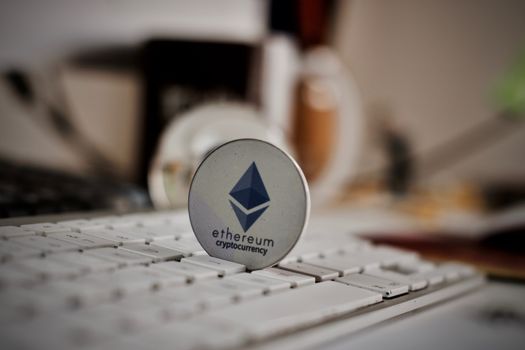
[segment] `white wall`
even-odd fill
[[[525,48],[525,2],[518,0],[493,1],[489,0],[361,0],[349,1],[341,0],[335,42],[354,75],[362,91],[366,108],[370,114],[378,104],[390,112],[396,123],[404,129],[414,143],[417,152],[428,150],[484,120],[493,116],[497,110],[489,94],[495,83],[515,57],[518,51]],[[474,156],[436,175],[435,179],[473,179],[481,181],[502,180],[525,180],[525,123],[521,123],[514,132],[505,137],[503,141],[486,148]],[[364,166],[370,166],[371,160],[365,156],[363,160]]]
[[[41,81],[41,93],[53,99],[52,87],[57,84],[63,86],[72,114],[72,120],[97,149],[108,157],[114,164],[118,173],[130,174],[137,158],[138,129],[140,84],[135,74],[129,72],[85,71],[72,68],[67,64],[68,58],[72,55],[92,49],[138,45],[145,40],[155,37],[184,38],[215,40],[225,40],[233,42],[252,42],[260,40],[266,33],[266,1],[258,0],[16,0],[1,0],[0,5],[0,72],[11,67],[20,68],[32,73],[35,79]],[[83,172],[87,166],[85,159],[53,133],[42,114],[20,103],[6,86],[0,81],[0,157],[71,171]]]
[[[106,45],[133,45],[153,36],[160,36],[190,38],[225,39],[233,41],[252,41],[263,36],[266,27],[264,11],[267,2],[256,0],[106,0],[1,0],[0,5],[0,67],[10,64],[35,64],[39,61],[59,58],[78,49],[85,50]]]

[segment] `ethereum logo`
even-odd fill
[[[231,199],[229,201],[245,233],[264,212],[269,206],[270,199],[255,163],[254,161],[245,172],[230,192]]]

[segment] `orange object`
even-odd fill
[[[295,121],[294,136],[294,142],[297,152],[299,162],[308,180],[313,182],[319,177],[327,165],[334,150],[335,144],[334,140],[336,128],[336,115],[337,111],[335,94],[328,82],[321,78],[306,78],[298,85]]]

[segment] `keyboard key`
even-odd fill
[[[191,231],[191,224],[189,218],[188,212],[186,211],[171,211],[173,212],[158,213],[158,217],[160,218],[164,218],[167,222],[175,226],[188,227]]]
[[[205,255],[206,253],[200,245],[196,239],[189,239],[184,238],[177,240],[161,240],[150,243],[155,246],[161,246],[176,250],[182,252],[187,257],[197,255]]]
[[[117,301],[113,305],[128,312],[131,315],[136,315],[140,316],[146,313],[151,317],[154,317],[162,322],[175,319],[189,316],[195,313],[195,309],[187,305],[174,303],[168,298],[161,295],[161,293],[166,289],[161,289],[159,292],[144,294],[139,294],[132,296],[128,296]],[[173,291],[173,288],[168,290]],[[176,291],[179,288],[175,288]]]
[[[187,282],[183,276],[175,275],[171,275],[165,272],[151,269],[145,266],[135,266],[117,270],[113,272],[96,274],[90,275],[83,280],[93,285],[103,285],[112,289],[114,295],[120,296],[150,291],[163,287],[168,287],[178,285],[183,285]]]
[[[189,282],[217,278],[219,277],[219,272],[216,270],[182,262],[171,261],[164,263],[152,264],[150,268],[164,271],[170,273],[185,276]]]
[[[194,256],[183,259],[180,261],[195,265],[211,269],[218,271],[221,276],[229,275],[245,271],[245,266],[234,262],[231,262],[213,257],[206,255],[200,256]]]
[[[106,227],[112,229],[127,231],[131,229],[136,228],[140,225],[137,221],[126,218],[120,218],[111,221],[106,224]]]
[[[403,262],[407,262],[417,260],[418,254],[414,252],[411,252],[397,248],[391,247],[380,246],[376,247],[367,252],[379,260],[382,266],[392,266]]]
[[[196,304],[191,301],[188,303],[167,303],[160,307],[157,312],[161,319],[166,320],[178,320],[182,319],[186,320],[189,317],[193,316],[205,310],[212,308],[214,306],[208,306],[205,301],[204,304]],[[230,303],[230,299],[225,297],[224,300],[224,304]]]
[[[185,305],[169,303],[168,301],[164,301],[161,305],[156,305],[152,300],[157,300],[158,296],[157,293],[152,293],[146,297],[142,295],[137,295],[140,304],[138,304],[127,307],[123,310],[123,314],[127,317],[140,319],[141,321],[146,321],[147,326],[151,326],[158,327],[163,325],[170,321],[178,319],[185,319],[194,314],[193,310]],[[141,326],[140,333],[145,330],[144,326]],[[128,297],[122,300],[126,301],[133,297]]]
[[[199,283],[196,287],[204,288],[208,288],[219,294],[230,295],[233,301],[244,299],[249,299],[257,297],[262,296],[264,292],[264,287],[254,284],[250,283],[246,283],[240,280],[235,280],[229,277],[226,278],[208,281]]]
[[[0,226],[0,238],[7,239],[15,237],[27,236],[36,234],[37,233],[31,230],[26,230],[20,227],[14,226]]]
[[[423,272],[419,272],[415,271],[407,274],[412,278],[421,278],[426,280],[430,286],[431,286],[445,282],[446,275],[445,271],[442,270],[436,267],[431,270],[428,270]]]
[[[25,286],[29,286],[33,284],[38,281],[38,277],[32,274],[29,274],[27,270],[13,263],[9,264],[0,266],[0,288],[12,287]]]
[[[71,228],[57,224],[51,223],[36,223],[38,224],[33,224],[21,225],[21,228],[26,230],[33,231],[37,233],[42,234],[60,232],[67,232],[71,231]]]
[[[445,282],[445,274],[444,274],[440,271],[436,269],[437,270],[425,272],[414,276],[416,278],[423,278],[427,281],[429,286],[433,286]]]
[[[90,221],[81,219],[77,220],[71,220],[61,221],[57,222],[57,224],[63,226],[71,228],[74,231],[78,231],[83,228],[87,228],[89,225]],[[103,227],[98,227],[101,228]]]
[[[116,350],[141,349],[150,349],[163,350],[178,349],[182,350],[197,349],[212,349],[216,348],[227,349],[233,348],[243,343],[242,333],[237,328],[211,320],[199,320],[197,323],[190,320],[179,321],[171,322],[156,328],[152,328],[144,333],[133,334],[128,337],[114,339],[111,343],[105,344],[105,348]]]
[[[164,288],[168,287],[186,285],[186,277],[166,272],[153,269],[151,267],[141,266],[137,266],[116,271],[115,275],[120,283],[125,284],[132,283],[134,279],[139,281],[144,280],[149,280],[153,283],[152,288]]]
[[[66,278],[72,278],[81,275],[82,271],[81,267],[75,264],[65,264],[58,261],[46,258],[33,258],[21,260],[15,263],[28,271],[28,273],[36,275],[39,278],[44,280]]]
[[[323,248],[320,252],[320,256],[323,257],[327,257],[339,254],[349,254],[359,250],[365,249],[368,247],[364,245],[360,245],[353,243],[342,243],[341,245],[337,245],[326,248]]]
[[[101,230],[108,229],[108,225],[106,223],[93,221],[89,220],[83,220],[81,223],[80,220],[76,222],[66,226],[70,227],[74,230],[80,231],[87,230]]]
[[[361,272],[362,268],[359,263],[356,263],[355,260],[350,259],[346,256],[337,255],[333,255],[325,258],[316,258],[304,260],[305,263],[319,267],[337,271],[341,277],[348,274]]]
[[[51,253],[64,251],[77,250],[80,248],[77,244],[74,244],[64,241],[50,237],[38,236],[26,236],[14,238],[9,241],[18,244],[35,249],[43,253]]]
[[[342,240],[336,239],[331,242],[330,246],[321,250],[321,255],[325,257],[336,254],[347,254],[352,253],[358,251],[368,250],[371,246],[369,242],[363,240],[351,239],[346,236]]]
[[[330,256],[335,254],[348,253],[367,248],[369,245],[367,242],[355,239],[351,239],[346,236],[337,235],[333,235],[328,239],[324,239],[326,235],[320,236],[315,234],[315,237],[305,237],[305,239],[299,242],[295,248],[283,259],[282,263],[300,260],[313,259],[325,256]]]
[[[445,264],[438,265],[436,269],[432,271],[427,273],[428,274],[434,273],[435,274],[441,274],[446,282],[454,282],[466,276],[462,274],[467,270],[463,270],[461,266],[465,266],[453,263],[443,263]]]
[[[126,312],[127,310],[121,308],[115,304],[102,304],[94,307],[82,309],[65,315],[65,322],[75,322],[93,325],[97,328],[106,330],[112,334],[119,335],[123,333],[139,332],[151,327],[153,323],[150,319],[148,314],[145,309],[140,316],[133,316]]]
[[[162,289],[156,294],[171,301],[170,307],[175,308],[179,306],[183,306],[185,310],[191,310],[190,313],[196,313],[201,311],[204,309],[211,309],[224,306],[233,302],[232,293],[210,288],[204,282],[186,287],[179,287]]]
[[[145,264],[152,262],[152,259],[143,255],[138,254],[134,253],[124,250],[116,248],[100,248],[86,251],[84,254],[99,257],[105,260],[116,262],[119,264],[119,267],[122,267],[130,265]]]
[[[139,224],[139,225],[143,227],[158,226],[172,226],[172,224],[169,220],[165,218],[161,218],[153,216],[149,216],[142,215],[144,216],[137,217],[136,220]]]
[[[470,266],[465,264],[454,262],[447,262],[449,263],[444,263],[439,266],[439,268],[444,270],[453,274],[457,273],[461,278],[471,277],[471,276],[475,275],[475,269]]]
[[[121,217],[117,216],[104,216],[102,217],[98,217],[90,219],[90,223],[95,224],[102,224],[107,226],[108,225],[113,222],[121,220]]]
[[[105,340],[109,341],[114,335],[102,329],[81,320],[74,320],[62,314],[58,314],[45,317],[40,317],[25,323],[23,327],[14,325],[6,329],[6,334],[18,344],[17,348],[26,349],[34,349],[38,348],[47,349],[73,349],[90,347]]]
[[[388,268],[405,275],[413,279],[423,279],[427,281],[429,285],[433,286],[448,281],[454,281],[460,278],[460,272],[456,269],[452,268],[452,269],[446,267],[446,264],[439,266],[425,262],[413,261],[415,262],[399,264],[390,268]]]
[[[381,266],[381,257],[378,257],[373,251],[373,249],[367,249],[365,250],[352,252],[350,253],[327,256],[325,259],[329,259],[328,261],[320,259],[308,259],[303,261],[310,264],[312,260],[312,264],[318,266],[323,266],[328,269],[328,264],[333,265],[333,269],[343,273],[343,275],[350,273],[350,271],[355,272],[356,268],[359,271],[378,268]]]
[[[93,236],[99,237],[103,239],[109,240],[113,242],[117,245],[121,245],[124,243],[146,243],[146,238],[138,237],[132,234],[126,233],[120,230],[104,229],[83,229],[80,231]]]
[[[0,312],[0,324],[2,328],[2,331],[6,331],[3,327],[19,322],[26,322],[44,312],[54,311],[57,310],[57,299],[47,294],[36,294],[33,289],[19,288],[8,288],[0,291],[0,299],[2,302],[2,312]]]
[[[257,340],[266,338],[276,334],[281,334],[304,326],[308,326],[327,321],[327,320],[347,314],[357,309],[377,303],[382,300],[381,294],[362,289],[344,285],[336,282],[329,281],[292,290],[286,293],[280,293],[246,302],[217,310],[213,310],[201,316],[197,316],[194,320],[197,323],[207,319],[214,319],[221,323],[246,332],[250,338]]]
[[[168,213],[154,212],[149,213],[143,213],[123,215],[122,218],[125,219],[130,219],[137,222],[142,226],[177,226],[190,227],[189,218],[187,212]]]
[[[125,243],[120,249],[143,255],[151,258],[153,262],[158,262],[163,261],[174,260],[182,258],[184,254],[178,251],[164,247],[160,246],[153,246],[148,244],[136,243]]]
[[[291,283],[286,281],[278,280],[260,275],[255,274],[251,273],[241,273],[228,277],[229,280],[233,280],[255,285],[263,289],[263,293],[272,293],[276,292],[289,290],[291,287]]]
[[[290,261],[295,258],[298,259],[304,259],[308,258],[319,257],[321,253],[320,254],[320,249],[317,243],[315,242],[300,241],[292,250],[288,255],[291,258]]]
[[[77,246],[83,249],[88,249],[106,247],[111,247],[115,244],[112,241],[102,238],[84,233],[78,232],[59,232],[55,233],[49,234],[49,237],[57,239],[68,242]]]
[[[315,278],[307,275],[295,273],[294,272],[272,267],[261,270],[253,271],[252,274],[259,275],[284,281],[290,283],[293,288],[304,287],[302,286],[310,285],[315,283]]]
[[[292,252],[288,254],[288,255],[281,259],[282,260],[278,263],[281,264],[285,264],[291,262],[298,262],[300,260],[298,256],[292,255],[291,254]]]
[[[351,274],[344,277],[338,278],[337,277],[336,281],[349,285],[370,290],[375,292],[382,293],[383,297],[388,298],[396,297],[397,296],[408,293],[409,289],[409,285],[375,276],[364,274]]]
[[[64,253],[59,253],[51,255],[46,259],[58,261],[65,264],[70,264],[77,265],[81,267],[82,272],[86,273],[93,272],[99,272],[113,270],[119,268],[119,263],[117,262],[90,255],[80,252],[66,252]]]
[[[402,284],[406,284],[410,286],[410,291],[415,291],[420,290],[425,288],[428,284],[427,280],[423,278],[416,275],[412,276],[403,274],[398,272],[389,270],[385,268],[380,269],[370,270],[366,272],[369,275],[391,280]]]
[[[135,236],[144,238],[148,241],[151,241],[167,239],[174,239],[182,236],[171,227],[160,227],[156,226],[154,227],[135,227],[124,230],[124,232],[129,233]]]
[[[37,249],[23,245],[17,244],[10,241],[2,241],[0,244],[0,258],[2,262],[8,261],[12,259],[18,259],[26,257],[37,256],[43,252],[39,249]]]
[[[57,280],[39,287],[35,291],[44,295],[53,295],[62,300],[63,307],[71,310],[79,308],[97,305],[117,300],[119,296],[113,285],[103,284],[99,284],[97,280],[93,280],[92,275],[88,275],[75,280]]]
[[[430,262],[426,261],[416,260],[406,261],[400,262],[392,267],[395,271],[399,271],[401,273],[409,274],[417,272],[427,272],[435,269],[436,265]]]
[[[286,270],[303,274],[314,277],[317,282],[326,281],[333,279],[339,276],[339,274],[337,271],[325,268],[318,267],[313,265],[306,264],[306,263],[291,262],[283,265],[279,265],[279,268]]]

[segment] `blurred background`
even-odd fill
[[[295,156],[310,182],[314,214],[343,210],[350,217],[357,211],[392,212],[405,220],[403,225],[363,231],[375,240],[409,247],[437,257],[460,258],[507,276],[523,278],[523,243],[525,180],[525,2],[517,0],[442,0],[342,0],[336,1],[190,0],[90,0],[3,0],[0,8],[0,216],[7,217],[92,210],[130,210],[185,207],[189,182],[201,158],[215,146],[234,138],[253,137],[272,141]]]

